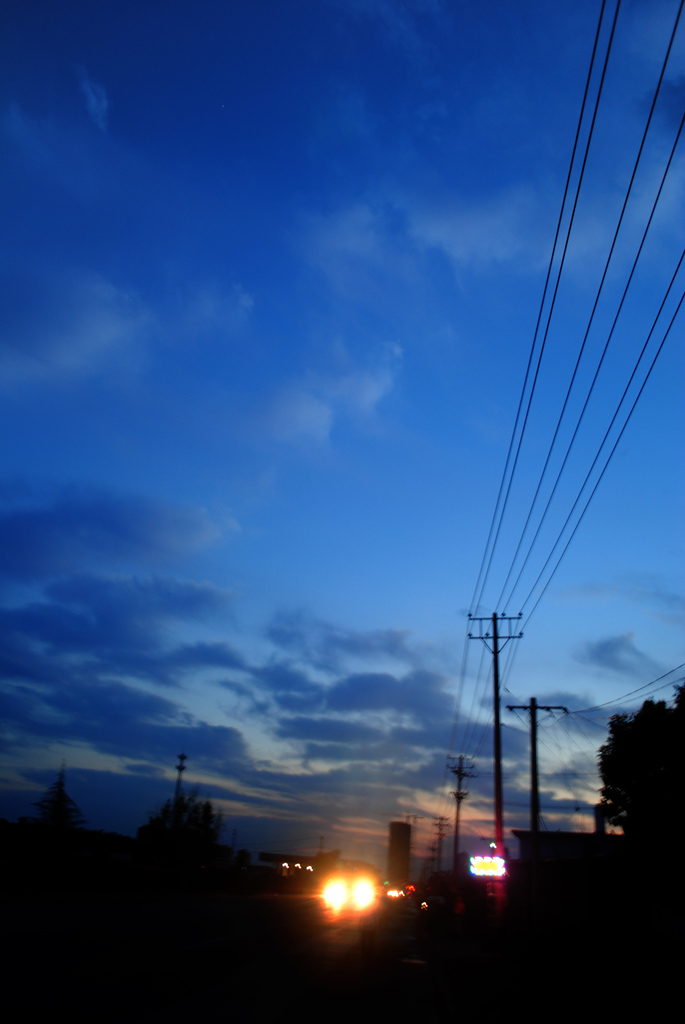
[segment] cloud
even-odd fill
[[[416,670],[400,678],[387,673],[359,673],[347,676],[339,681],[327,691],[327,704],[329,708],[340,711],[377,711],[390,712],[396,715],[409,715],[416,721],[423,724],[430,724],[435,721],[449,722],[452,708],[452,699],[445,690],[445,679],[436,673],[425,670]]]
[[[409,646],[409,631],[402,629],[380,629],[365,631],[345,629],[317,619],[303,612],[282,612],[275,615],[267,629],[267,636],[275,645],[304,660],[315,668],[331,673],[338,673],[347,659],[379,661],[390,659],[415,665],[420,655]]]
[[[377,21],[395,45],[414,57],[427,55],[427,44],[420,28],[420,19],[427,17],[434,17],[444,11],[442,0],[341,0],[329,0],[335,7],[342,7],[345,13],[349,16]]]
[[[330,404],[323,399],[299,387],[286,389],[274,402],[269,415],[271,429],[278,439],[290,443],[311,442],[319,444],[326,442],[329,438],[334,420],[334,413]]]
[[[254,298],[238,283],[234,283],[229,290],[215,283],[206,283],[188,296],[183,305],[183,314],[187,329],[195,333],[208,330],[233,333],[247,321],[254,307]]]
[[[357,722],[351,722],[340,718],[322,717],[315,718],[309,717],[295,717],[286,719],[280,723],[277,729],[277,735],[282,738],[314,740],[318,742],[330,742],[348,745],[357,743],[382,740],[383,732],[377,728]]]
[[[389,202],[385,195],[379,199],[355,203],[324,214],[306,216],[302,225],[302,255],[319,274],[323,274],[330,286],[346,300],[363,309],[371,309],[374,315],[383,309],[389,318],[397,317],[397,304],[402,301],[404,292],[413,293],[419,273],[415,242],[407,233],[406,212],[402,201]]]
[[[0,689],[3,711],[3,743],[6,749],[16,746],[21,748],[29,737],[33,740],[54,743],[85,743],[101,753],[154,761],[171,759],[177,750],[184,749],[200,764],[220,769],[235,767],[247,759],[247,749],[241,733],[233,727],[208,724],[195,718],[178,705],[157,695],[145,693],[119,682],[78,682],[73,679],[39,687],[14,686],[10,689],[4,683]]]
[[[667,578],[649,573],[632,573],[621,576],[617,582],[602,584],[594,583],[581,586],[568,588],[567,593],[574,597],[602,602],[616,602],[627,599],[636,603],[649,613],[668,623],[681,626],[685,612],[685,594],[681,591],[674,589]]]
[[[0,575],[20,580],[45,579],[58,574],[73,573],[96,566],[158,565],[177,560],[218,539],[219,531],[201,508],[177,505],[139,496],[121,496],[85,487],[65,486],[52,495],[28,495],[19,484],[15,507],[11,507],[12,484],[4,488],[5,509],[0,511]]]
[[[101,131],[106,132],[109,107],[109,101],[105,90],[103,86],[91,80],[84,68],[79,68],[79,83],[86,102],[87,111],[93,122]]]
[[[147,336],[152,317],[137,297],[93,272],[70,267],[61,268],[19,264],[4,270],[0,277],[0,367],[6,386],[26,379],[41,378],[51,380],[102,370],[105,359],[132,365],[138,359],[140,342]]]
[[[547,236],[543,232],[541,225],[539,192],[528,186],[518,185],[482,198],[476,198],[460,205],[449,199],[427,205],[413,204],[407,207],[408,231],[420,248],[433,248],[441,250],[458,269],[484,268],[496,264],[508,264],[520,269],[536,270],[546,255]]]
[[[295,382],[284,388],[273,402],[267,416],[270,431],[280,440],[293,444],[307,443],[320,445],[328,442],[335,425],[343,420],[357,424],[370,421],[381,402],[393,389],[402,364],[402,349],[397,345],[385,345],[380,351],[374,365],[363,367],[349,365],[351,361],[347,354],[338,346],[338,361],[346,365],[331,373],[309,373],[303,381]]]
[[[236,649],[227,643],[214,641],[215,642],[201,642],[180,646],[168,656],[167,661],[183,669],[207,667],[217,667],[235,669],[242,669],[246,667],[245,659]]]
[[[168,642],[181,626],[195,625],[225,616],[232,602],[229,594],[210,584],[157,577],[99,577],[83,575],[63,578],[47,586],[42,597],[19,606],[0,609],[0,669],[7,682],[45,684],[59,680],[63,686],[136,679],[160,685],[175,685],[200,671],[243,667],[240,655],[224,643],[204,643],[173,645]]]
[[[641,678],[650,675],[658,675],[662,670],[657,662],[642,652],[635,646],[632,632],[621,636],[611,637],[587,643],[576,657],[582,663],[622,674]]]
[[[668,125],[677,129],[682,118],[683,103],[685,99],[685,75],[681,75],[672,80],[664,80],[660,92],[660,104],[658,109],[660,114],[667,121]]]

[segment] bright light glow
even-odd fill
[[[375,896],[374,885],[368,880],[359,880],[354,884],[353,895],[353,901],[356,908],[361,910],[367,908],[374,902]]]
[[[472,874],[479,876],[501,877],[506,874],[506,867],[504,858],[488,856],[484,857],[480,856],[474,856],[470,858],[471,865],[470,870]]]
[[[347,898],[347,891],[344,882],[337,880],[328,883],[324,888],[323,897],[326,904],[336,911],[340,910],[345,903]]]
[[[309,865],[306,868],[307,871],[313,871],[313,867]]]
[[[348,879],[331,879],[325,886],[322,894],[325,904],[337,913],[344,907],[352,908],[358,911],[367,910],[375,901],[376,895],[373,881],[364,878]]]

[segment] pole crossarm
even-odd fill
[[[557,710],[562,711],[566,714],[570,713],[568,709],[564,706],[547,706],[535,704],[535,708],[538,710],[552,711]],[[508,710],[522,710],[531,711],[531,704],[526,705],[508,705],[506,706]]]
[[[468,631],[468,639],[481,639],[492,654],[500,653],[508,641],[523,637],[523,631],[515,632],[514,624],[521,620],[522,612],[515,616],[497,616],[497,630],[490,629],[493,624],[493,616],[479,617],[468,615],[469,622],[475,625],[477,631]],[[504,633],[500,630],[504,623]]]

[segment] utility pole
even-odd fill
[[[464,759],[462,754],[456,760],[448,758],[447,767],[457,778],[457,789],[451,792],[456,801],[454,844],[453,851],[453,876],[455,884],[457,883],[459,843],[460,809],[461,803],[468,795],[468,791],[462,790],[461,785],[464,778],[470,778],[475,777],[475,772],[472,771],[472,765],[464,766]]]
[[[435,816],[433,819],[436,838],[436,849],[437,865],[436,869],[438,873],[442,871],[442,843],[445,833],[448,819],[443,816]]]
[[[495,803],[495,832],[496,854],[504,859],[502,778],[501,761],[500,691],[499,672],[499,654],[509,641],[523,636],[522,632],[514,633],[512,623],[520,621],[521,616],[499,616],[495,613],[490,617],[476,617],[468,615],[470,622],[477,624],[478,633],[468,633],[469,639],[481,639],[493,655],[493,675],[494,691],[493,695],[494,715],[494,755]],[[492,634],[486,624],[492,624]]]
[[[188,756],[182,753],[178,755],[179,762],[176,766],[176,770],[178,774],[175,787],[175,803],[177,803],[181,794],[181,776],[186,767],[185,762]]]
[[[531,808],[530,812],[531,848],[530,874],[531,884],[531,908],[534,922],[537,915],[538,870],[539,860],[539,795],[537,753],[537,710],[551,711],[558,710],[568,714],[568,709],[563,706],[545,706],[537,704],[536,699],[532,697],[529,705],[507,705],[508,710],[526,710],[530,713],[531,745]]]
[[[181,816],[182,812],[181,803],[181,782],[182,772],[186,769],[185,762],[188,756],[181,752],[178,756],[179,763],[176,765],[177,777],[175,787],[173,810],[173,815],[172,820],[174,829],[178,829],[181,824]]]

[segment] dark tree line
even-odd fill
[[[148,859],[164,863],[188,866],[201,866],[211,863],[220,840],[223,823],[222,815],[215,810],[210,800],[200,799],[197,793],[186,794],[180,790],[173,799],[169,799],[156,811],[150,812],[147,824],[138,829],[138,841]],[[86,821],[79,808],[66,791],[65,776],[66,770],[63,764],[54,783],[49,787],[42,798],[34,804],[39,813],[32,823],[45,827],[52,833],[66,837],[71,831],[84,829]]]
[[[682,839],[683,827],[681,807],[685,783],[683,756],[685,749],[685,686],[676,687],[675,701],[671,707],[664,701],[647,700],[636,714],[616,714],[610,719],[608,741],[599,748],[599,765],[602,782],[602,801],[607,819],[613,824],[622,827],[625,835],[641,846],[650,841],[659,845]]]

